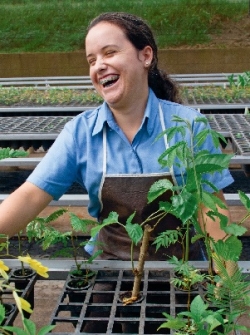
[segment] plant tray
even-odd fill
[[[174,316],[178,312],[186,310],[187,306],[187,292],[183,291],[178,291],[170,284],[170,280],[173,276],[172,270],[154,270],[146,269],[143,278],[141,288],[142,299],[136,304],[124,306],[118,297],[123,293],[131,289],[133,284],[133,276],[132,271],[123,269],[115,269],[113,270],[97,270],[96,275],[91,281],[89,287],[85,290],[72,292],[68,291],[66,286],[69,278],[66,279],[65,285],[51,319],[51,324],[56,325],[52,333],[60,335],[81,334],[144,334],[174,334],[169,330],[164,328],[157,331],[157,329],[162,323],[166,321],[162,313],[166,312]],[[203,296],[206,292],[200,284],[191,294],[191,299],[199,294]],[[95,324],[95,329],[88,328],[86,331],[86,325]],[[100,289],[100,284],[104,285],[105,289]],[[104,302],[98,302],[100,296]]]
[[[35,272],[33,276],[26,278],[20,278],[12,276],[13,272],[12,270],[10,274],[9,285],[15,287],[18,291],[19,296],[23,298],[28,301],[31,305],[32,310],[34,307],[34,289],[37,278],[37,274]],[[5,303],[16,304],[12,295],[12,291],[8,289],[6,289],[5,291],[4,289],[2,296],[4,304]],[[4,323],[5,326],[9,326],[13,325],[13,323],[18,313],[18,309],[16,307],[13,312],[7,317]],[[29,318],[30,314],[25,312],[24,311],[25,318]]]
[[[17,116],[13,117],[0,117],[0,147],[10,147],[16,149],[23,147],[26,149],[32,146],[35,150],[42,146],[46,151],[50,147],[67,122],[73,118],[69,116]],[[206,116],[212,129],[223,134],[225,137],[229,137],[232,141],[234,149],[239,155],[249,155],[250,147],[250,114],[206,114]]]

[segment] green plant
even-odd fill
[[[168,180],[160,180],[153,184],[148,193],[148,202],[152,202],[165,192],[170,190],[172,194],[169,202],[159,202],[159,209],[153,213],[141,224],[133,223],[134,212],[128,219],[124,227],[131,240],[131,250],[132,268],[135,276],[134,285],[131,298],[125,301],[125,304],[134,302],[139,294],[139,285],[142,275],[147,247],[151,233],[168,212],[180,219],[182,223],[181,227],[175,232],[171,231],[159,235],[155,241],[156,248],[163,246],[167,247],[173,243],[180,243],[184,254],[180,260],[173,257],[170,262],[175,266],[174,270],[183,277],[172,279],[172,283],[183,286],[190,292],[192,284],[201,282],[205,279],[209,279],[210,293],[218,303],[213,304],[220,309],[215,311],[209,309],[205,303],[201,303],[201,297],[197,298],[192,304],[188,293],[187,311],[171,317],[167,327],[174,329],[181,319],[183,324],[175,334],[228,334],[233,330],[242,329],[248,329],[237,324],[238,317],[246,312],[246,308],[250,305],[248,298],[242,299],[249,294],[248,285],[236,265],[242,250],[242,245],[239,238],[247,231],[242,225],[250,215],[250,200],[243,192],[239,192],[240,198],[247,211],[245,217],[238,222],[228,223],[228,217],[222,214],[220,210],[226,209],[225,203],[214,194],[219,190],[204,178],[205,174],[219,173],[228,167],[232,155],[220,153],[212,154],[207,150],[200,149],[207,136],[211,137],[216,148],[225,140],[221,135],[206,127],[197,134],[193,134],[193,124],[182,118],[174,116],[172,121],[176,122],[176,126],[169,128],[158,137],[167,136],[167,140],[170,144],[172,139],[178,133],[179,141],[165,150],[159,158],[160,164],[164,167],[173,168],[174,166],[181,167],[181,181],[178,186],[174,185]],[[191,239],[192,243],[198,240],[203,240],[209,262],[208,275],[203,274],[189,264],[189,245],[191,228],[195,229],[195,236]],[[225,234],[223,238],[216,241],[206,232],[206,223],[208,218],[213,221],[217,221]],[[121,224],[117,213],[111,212],[109,217],[91,231],[92,237],[105,226],[113,223]],[[136,269],[133,264],[133,245],[141,242],[141,251]],[[209,122],[205,117],[199,117],[194,121],[201,124]],[[196,308],[200,304],[204,314],[194,315]],[[213,263],[215,263],[218,274],[214,275]],[[202,186],[207,185],[213,193],[208,192]],[[157,223],[151,227],[150,223],[154,219]],[[223,328],[223,333],[216,329],[219,326]],[[229,270],[229,264],[233,265],[233,271]],[[232,284],[237,283],[232,291]],[[183,316],[187,316],[187,320],[183,320]],[[203,208],[207,209],[204,216]],[[203,320],[207,326],[202,325]],[[191,139],[188,143],[186,138]]]
[[[163,313],[167,320],[157,329],[166,328],[171,329],[175,331],[175,335],[183,335],[194,334],[198,335],[225,334],[217,331],[215,329],[227,323],[227,319],[224,319],[221,314],[222,314],[223,310],[214,310],[209,308],[209,304],[205,303],[203,299],[198,295],[193,300],[190,307],[190,311],[186,311],[178,313],[177,317],[173,317],[167,313]]]
[[[250,86],[250,71],[245,71],[244,73],[240,74],[235,78],[235,75],[233,74],[232,73],[229,77],[228,75],[228,79],[230,86],[231,87],[235,87],[233,86],[240,88],[238,87],[242,87],[244,88]]]
[[[88,227],[90,223],[88,220],[84,220],[80,218],[75,214],[66,209],[62,208],[58,210],[46,217],[37,217],[27,225],[26,230],[27,235],[30,241],[33,239],[41,243],[43,250],[47,250],[49,247],[58,243],[62,243],[62,248],[54,253],[52,257],[67,256],[67,257],[72,256],[74,260],[76,269],[71,271],[73,275],[80,276],[82,273],[82,264],[84,267],[85,273],[83,277],[87,281],[94,273],[90,270],[89,266],[93,261],[102,251],[100,250],[98,251],[92,256],[87,259],[79,261],[78,258],[78,251],[82,249],[88,242],[87,240],[77,244],[77,237],[75,233],[78,232],[87,233]],[[53,227],[51,223],[59,217],[66,213],[68,213],[70,218],[71,230],[66,232],[61,232]],[[92,220],[90,224],[93,224]]]
[[[1,261],[0,266],[0,270],[3,280],[0,280],[0,299],[1,297],[0,306],[0,330],[1,334],[6,335],[14,334],[21,335],[44,335],[51,331],[55,326],[48,325],[43,327],[37,332],[36,326],[34,322],[24,317],[23,311],[30,313],[32,313],[31,307],[28,301],[27,301],[18,295],[19,291],[14,287],[8,283],[9,279],[9,276],[7,272],[10,269],[3,263],[5,262]],[[5,326],[1,324],[4,323],[6,313],[6,308],[2,299],[2,292],[7,289],[11,291],[16,305],[21,316],[22,323],[23,327],[11,326]]]
[[[79,50],[83,49],[83,43],[89,21],[100,13],[108,11],[123,11],[139,15],[149,22],[155,33],[160,48],[185,44],[204,43],[210,41],[210,34],[219,34],[222,23],[229,19],[233,23],[248,13],[248,1],[244,0],[237,2],[222,0],[207,0],[205,7],[203,2],[186,0],[177,1],[153,0],[140,0],[140,7],[137,0],[124,1],[120,0],[96,0],[91,2],[74,0],[48,1],[39,1],[27,0],[23,1],[11,0],[2,0],[0,6],[0,29],[1,33],[0,48],[1,52],[51,52]]]

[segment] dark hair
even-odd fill
[[[149,70],[148,77],[148,85],[154,92],[158,98],[163,99],[169,100],[175,102],[181,102],[181,101],[177,84],[171,79],[165,71],[158,69],[158,50],[152,31],[146,22],[140,18],[134,15],[122,12],[106,12],[108,13],[103,13],[91,21],[87,29],[87,33],[93,27],[99,23],[104,21],[116,25],[122,29],[128,39],[134,46],[138,50],[142,50],[146,46],[150,46],[153,51],[153,59]]]

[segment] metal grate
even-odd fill
[[[232,141],[233,149],[235,154],[242,155],[249,155],[250,151],[250,114],[236,115],[234,114],[211,114],[206,116],[212,129],[216,130],[216,131],[221,133],[225,136],[229,137]]]
[[[32,146],[36,149],[42,146],[46,150],[51,146],[58,135],[68,121],[73,118],[70,116],[19,116],[15,117],[0,117],[0,147],[10,147],[16,149],[22,147],[26,149]],[[236,154],[245,155],[249,155],[250,149],[250,114],[207,114],[206,116],[212,129],[216,130],[232,140],[234,150]]]
[[[187,309],[187,292],[181,291],[175,291],[175,289],[170,283],[170,279],[174,274],[169,270],[145,270],[141,286],[142,300],[132,305],[124,306],[120,300],[119,295],[132,289],[133,281],[133,276],[132,271],[126,270],[98,270],[96,276],[92,279],[91,284],[85,291],[79,292],[72,292],[67,289],[67,284],[71,279],[69,274],[66,281],[63,292],[59,298],[57,306],[51,318],[51,324],[57,325],[52,333],[59,334],[89,334],[93,333],[97,334],[155,334],[159,335],[164,334],[171,334],[170,330],[166,329],[156,330],[166,320],[162,313],[166,312],[174,316],[179,312]],[[198,286],[191,294],[191,298],[199,294],[204,294],[202,286]],[[85,328],[90,324],[94,324],[96,329]],[[99,298],[103,302],[98,302]],[[71,331],[65,329],[70,329],[71,325]]]
[[[36,133],[34,134],[41,133],[59,133],[62,129],[66,122],[72,119],[72,117],[56,116],[45,116],[41,117],[37,116],[33,116],[27,117],[20,116],[18,117],[0,117],[0,134],[19,133],[30,133],[28,134]]]

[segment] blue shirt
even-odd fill
[[[85,187],[89,195],[89,212],[91,216],[98,218],[100,210],[100,204],[98,196],[103,171],[103,127],[107,124],[107,174],[127,174],[156,173],[168,171],[161,167],[158,161],[159,156],[165,151],[164,139],[154,140],[162,131],[158,109],[159,103],[161,104],[166,128],[176,125],[171,119],[175,114],[192,122],[195,134],[206,126],[202,123],[193,123],[194,118],[202,115],[197,111],[182,105],[158,99],[150,88],[144,116],[141,126],[131,144],[115,121],[108,105],[104,103],[94,110],[83,112],[67,123],[41,162],[27,180],[52,195],[57,200],[65,193],[75,180]],[[220,189],[229,185],[233,180],[228,170],[222,172],[208,175],[207,179]],[[209,136],[202,147],[214,153],[219,153],[219,149],[215,149]],[[171,140],[170,146],[181,139],[180,134]],[[174,170],[178,182],[180,171]],[[188,134],[185,141],[190,142]]]

